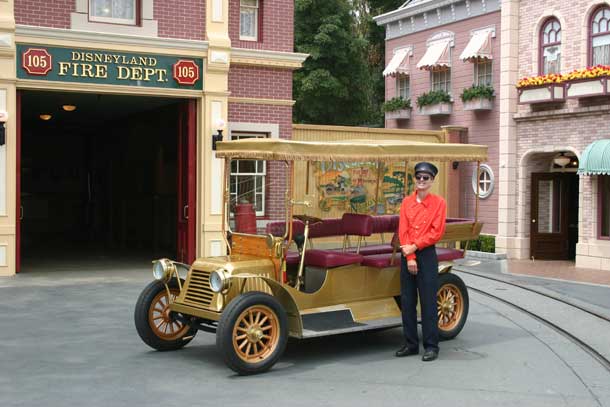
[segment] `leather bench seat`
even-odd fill
[[[305,265],[323,268],[330,268],[353,264],[361,263],[364,257],[362,255],[353,253],[345,253],[329,250],[311,249],[306,251],[305,256]]]
[[[296,251],[288,251],[286,255],[286,264],[289,265],[298,265],[299,263],[300,257],[298,252]]]
[[[364,256],[375,255],[379,254],[392,253],[392,248],[391,244],[387,243],[388,244],[381,244],[366,246],[361,246],[359,253]],[[357,247],[351,247],[347,248],[346,252],[351,253],[356,253]],[[341,250],[340,248],[336,250]]]
[[[362,265],[372,267],[383,268],[400,265],[400,253],[396,253],[393,266],[389,263],[393,253],[386,253],[384,254],[378,254],[365,256]],[[439,262],[444,261],[449,261],[462,258],[464,254],[462,250],[446,248],[436,248],[437,257]]]

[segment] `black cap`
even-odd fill
[[[426,162],[421,162],[417,164],[416,163],[414,172],[416,174],[420,172],[424,172],[429,174],[433,176],[431,177],[436,177],[438,171],[437,167],[430,163]]]

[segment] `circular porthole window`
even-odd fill
[[[479,186],[479,197],[482,199],[488,198],[492,194],[494,187],[495,181],[493,172],[490,166],[483,163],[480,167],[480,171],[477,178],[476,170],[476,166],[473,172],[472,183],[472,188],[476,195],[477,187],[477,182]]]

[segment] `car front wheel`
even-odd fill
[[[195,329],[175,319],[170,311],[169,306],[174,300],[180,291],[177,281],[174,278],[167,283],[169,288],[169,296],[168,291],[163,283],[159,281],[153,281],[144,289],[140,295],[136,304],[134,315],[135,325],[138,333],[142,340],[148,345],[153,348],[161,351],[174,350],[181,348],[191,341],[196,333]]]
[[[271,368],[281,356],[286,346],[288,333],[286,313],[281,304],[273,297],[267,294],[259,292],[248,292],[231,301],[222,314],[217,329],[216,344],[226,363],[231,369],[241,375],[249,375],[264,372]]]

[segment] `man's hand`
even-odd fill
[[[418,271],[418,268],[416,260],[408,260],[407,265],[408,270],[410,274],[416,275]]]
[[[401,249],[405,257],[406,257],[413,253],[417,250],[417,246],[414,244],[406,244],[408,245],[401,246]]]

